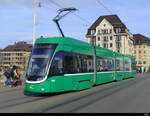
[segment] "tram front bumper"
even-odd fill
[[[25,91],[27,91],[35,93],[49,93],[50,91],[50,86],[45,85],[42,83],[37,84],[25,83]]]

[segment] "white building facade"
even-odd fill
[[[107,16],[102,16],[97,19],[88,30],[88,32],[86,36],[87,38],[88,43],[105,48],[107,48],[117,52],[131,56],[133,56],[133,36],[128,30],[126,27],[121,21],[117,15],[105,15]]]

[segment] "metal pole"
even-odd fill
[[[125,36],[124,38],[124,56],[125,54]],[[126,37],[127,39],[127,36]]]
[[[35,0],[33,2],[33,23],[32,27],[33,25],[32,30],[33,28],[32,33],[32,45],[34,45],[35,39],[36,27],[35,29],[36,23],[36,6],[35,8],[37,1]]]
[[[94,68],[94,72],[93,85],[97,84],[96,83],[96,75],[97,71],[96,58],[96,46],[93,47],[94,51],[93,50],[94,54],[93,59],[94,64],[93,62]]]
[[[94,52],[93,50],[94,54],[93,59],[94,71],[93,84],[94,86],[96,83],[96,75],[97,71],[96,58],[96,36],[94,39],[94,44],[93,48]]]

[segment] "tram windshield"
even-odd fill
[[[51,58],[56,47],[56,45],[54,44],[37,44],[34,46],[34,50],[33,48],[31,56],[29,63],[27,74],[26,77],[27,75],[27,80],[30,81],[38,81],[42,80],[45,76],[47,67]]]

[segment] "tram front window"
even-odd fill
[[[45,76],[47,71],[46,70],[50,60],[56,47],[56,45],[46,44],[37,44],[32,51],[32,53],[29,63],[27,74],[26,77],[27,75],[27,80],[30,81],[38,81],[43,80]]]

